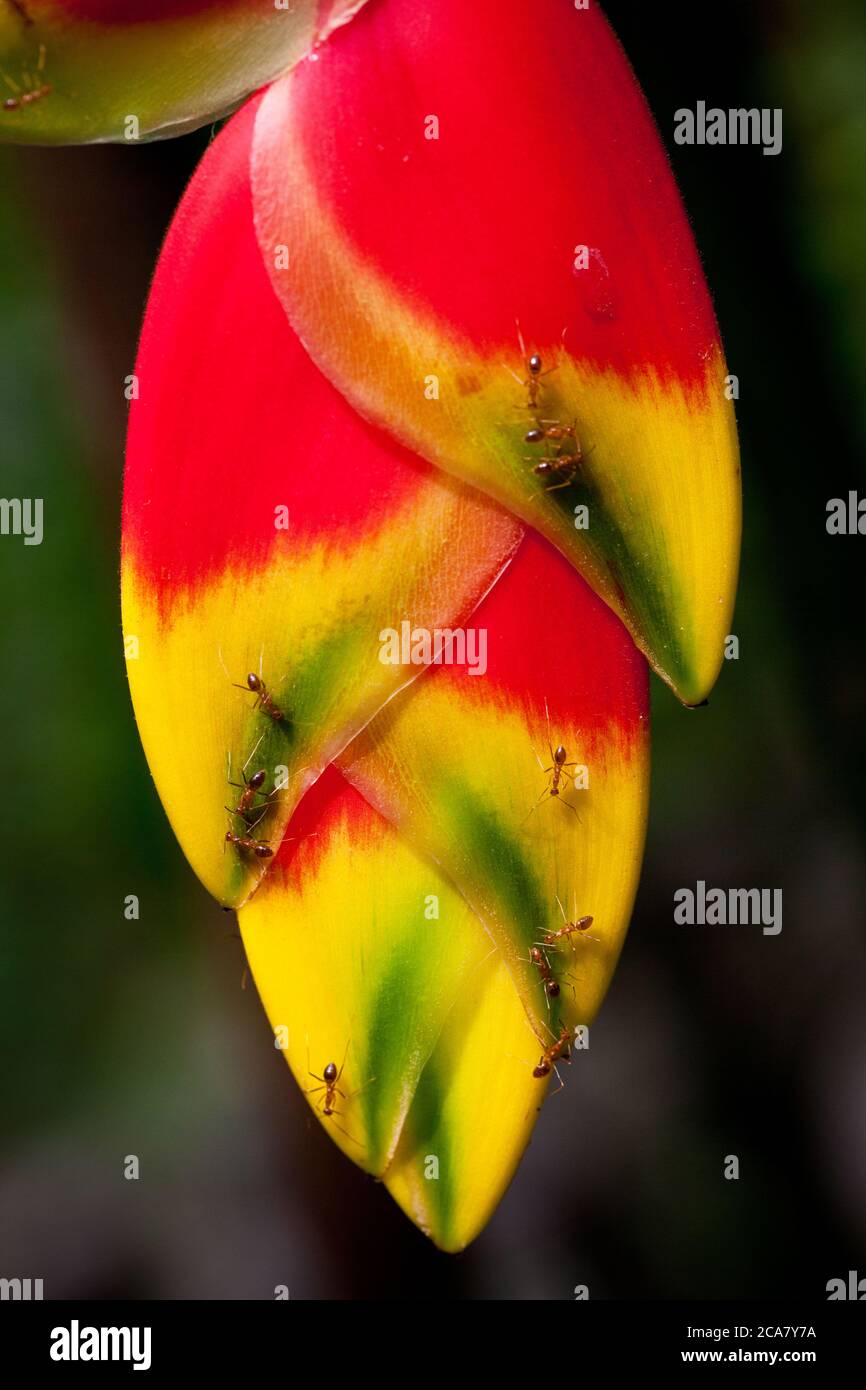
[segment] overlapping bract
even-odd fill
[[[718,329],[686,217],[660,140],[626,59],[596,5],[582,11],[560,0],[387,0],[364,9],[315,64],[301,64],[270,88],[258,113],[253,164],[257,229],[275,289],[311,355],[360,411],[437,465],[485,491],[552,540],[622,618],[658,672],[688,705],[702,702],[718,674],[730,623],[739,549],[740,503],[737,441]],[[518,345],[517,320],[529,351],[542,355],[538,413],[575,431],[583,455],[570,486],[556,489],[532,467],[543,451],[524,442],[529,369]],[[578,506],[587,507],[588,526],[574,525]],[[435,405],[423,388],[436,381]]]

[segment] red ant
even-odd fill
[[[552,765],[545,768],[537,754],[536,759],[544,774],[550,774],[550,782],[529,814],[547,797],[556,798],[562,796],[562,779],[574,781],[574,774],[568,770],[579,765],[575,760],[567,761],[567,751],[564,745],[558,744],[554,750],[550,741],[550,725],[548,705],[545,698],[545,706],[548,734],[548,747]],[[577,809],[563,798],[561,803],[577,815]]]
[[[538,460],[533,469],[534,474],[542,478],[562,479],[552,482],[545,491],[553,491],[570,486],[575,480],[583,458],[580,452],[572,454],[563,454],[551,456],[544,456]]]
[[[535,427],[529,430],[524,437],[524,442],[528,444],[540,443],[546,440],[563,440],[567,438],[576,439],[575,426],[563,426],[557,421],[538,420]]]
[[[45,83],[31,87],[23,91],[10,78],[3,74],[3,78],[6,83],[15,93],[14,97],[6,98],[2,103],[2,110],[14,110],[29,105],[51,93],[52,87]],[[41,44],[36,69],[36,73],[43,73],[45,61],[45,46]],[[28,84],[32,81],[30,73],[25,70],[24,76]]]
[[[519,322],[517,322],[517,334],[522,357],[523,357],[528,376],[523,380],[509,368],[507,369],[521,387],[527,391],[527,409],[536,412],[538,408],[538,396],[541,378],[556,371],[558,367],[553,367],[543,370],[543,362],[541,357],[537,352],[527,355],[526,348]]]
[[[256,695],[256,699],[252,708],[254,710],[260,707],[274,722],[280,722],[286,717],[284,712],[276,703],[265,682],[261,673],[263,650],[260,654],[259,673],[251,672],[247,674],[245,684],[232,683],[234,687]],[[217,648],[220,662],[228,677],[229,673],[222,656],[221,648]]]
[[[255,797],[260,791],[266,779],[266,773],[264,769],[256,772],[247,780],[243,772],[244,781],[242,785],[231,781],[229,785],[237,787],[243,786],[242,794],[235,808],[225,807],[231,814],[239,817],[249,824],[257,824],[264,814],[267,806],[263,809],[254,805]],[[258,810],[262,812],[253,822],[253,817]]]
[[[311,1088],[305,1088],[306,1094],[311,1095],[324,1092],[314,1106],[317,1110],[321,1108],[323,1115],[331,1118],[342,1113],[335,1109],[335,1097],[340,1096],[346,1103],[357,1095],[376,1078],[372,1078],[361,1087],[347,1095],[338,1085],[343,1073],[351,1040],[347,1041],[342,1062],[338,1070],[334,1061],[327,1063],[321,1076],[310,1070],[309,1047],[307,1047],[308,1074],[321,1084]],[[334,1120],[335,1127],[354,1143],[359,1143],[345,1129]]]
[[[242,784],[229,780],[229,785],[243,789],[236,808],[225,807],[229,814],[240,817],[245,823],[248,830],[253,828],[265,817],[276,792],[266,793],[262,791],[267,775],[265,769],[260,769],[248,779],[246,775],[246,769],[262,741],[261,736],[241,770]],[[254,801],[257,794],[264,796],[264,803],[257,806]]]
[[[537,967],[548,999],[557,997],[560,993],[560,985],[555,979],[548,960],[543,950],[534,945],[529,948],[529,961]]]
[[[568,938],[573,944],[576,933],[582,935],[586,933],[594,921],[591,915],[583,916],[572,921],[568,920],[561,902],[557,896],[557,900],[564,923],[563,927],[554,931],[545,933],[543,937],[543,945],[554,945],[559,939]],[[587,939],[599,941],[597,937],[589,937]]]
[[[559,1036],[543,1053],[538,1064],[533,1070],[532,1075],[536,1078],[544,1078],[550,1074],[551,1069],[556,1070],[555,1063],[561,1057],[566,1061],[569,1056],[568,1047],[571,1040],[571,1034],[569,1028],[563,1025]]]
[[[262,677],[253,673],[249,673],[246,678],[246,686],[235,683],[235,688],[246,689],[255,694],[257,698],[252,708],[255,709],[260,707],[270,718],[276,722],[282,721],[285,716],[283,710],[278,707],[268,689]]]
[[[40,88],[22,92],[16,97],[4,99],[2,106],[4,110],[13,110],[28,105],[49,94],[52,90],[51,85],[43,84]]]
[[[248,835],[237,835],[231,829],[226,832],[225,841],[234,844],[240,851],[253,853],[259,858],[273,857],[274,851],[266,841],[257,840]]]

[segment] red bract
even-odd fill
[[[379,0],[268,91],[257,116],[253,165],[257,223],[264,260],[291,321],[319,365],[361,411],[442,468],[486,491],[552,540],[623,619],[654,665],[688,704],[702,701],[718,673],[729,628],[739,541],[739,474],[735,433],[718,330],[690,231],[663,149],[633,74],[597,7],[579,12],[562,0],[476,0]],[[525,426],[536,419],[568,433],[571,467],[560,464],[555,488],[536,462],[563,456],[554,446],[527,445]],[[539,375],[531,391],[529,353],[540,353]],[[276,251],[282,245],[291,257],[291,270],[282,269]],[[424,392],[435,381],[436,405]]]

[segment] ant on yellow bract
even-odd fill
[[[336,1128],[355,1144],[359,1143],[334,1117],[343,1113],[335,1108],[335,1099],[338,1095],[347,1103],[361,1092],[377,1078],[372,1077],[362,1086],[347,1094],[338,1086],[344,1070],[351,1039],[346,1044],[343,1060],[338,1070],[334,1061],[327,1063],[321,1076],[310,1069],[309,1045],[307,1045],[308,1074],[320,1084],[312,1088],[305,1088],[305,1093],[312,1096],[323,1092],[314,1107],[325,1116],[331,1118]]]
[[[564,798],[562,785],[565,780],[574,781],[574,775],[569,769],[579,766],[576,760],[569,761],[567,751],[564,745],[559,743],[554,750],[551,740],[550,721],[547,699],[545,698],[545,708],[548,736],[548,746],[551,763],[545,768],[536,751],[535,757],[543,773],[550,776],[547,786],[525,819],[547,798],[560,798],[563,805],[575,814],[579,815],[576,808]]]

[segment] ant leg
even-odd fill
[[[334,1118],[335,1113],[332,1110],[330,1118],[335,1126],[350,1142],[354,1143],[360,1147],[362,1147],[360,1141],[356,1139],[341,1125]]]
[[[530,817],[545,799],[550,796],[550,789],[546,788],[539,798],[537,802],[532,806],[524,819],[521,823],[521,827],[526,824]]]
[[[550,1099],[564,1089],[564,1083],[558,1069],[554,1063],[553,1070],[559,1083],[559,1085],[555,1091],[551,1092],[547,1098]]]
[[[562,977],[562,983],[566,984],[571,991],[575,1002],[576,1002],[576,988],[572,978],[569,974],[564,973]]]
[[[552,745],[552,737],[550,724],[549,709],[546,695],[544,696],[544,702],[548,740],[548,744],[549,754],[551,758],[552,765],[555,761]]]
[[[346,1061],[350,1044],[351,1044],[351,1036],[347,1041],[346,1047],[344,1051],[344,1056],[340,1067],[337,1073],[336,1081],[338,1082],[341,1078]]]
[[[322,1086],[326,1085],[324,1078],[311,1071],[310,1057],[308,1037],[307,1036],[306,1045],[306,1049],[308,1068],[308,1075],[321,1082]],[[321,1088],[313,1088],[314,1091]]]
[[[371,1084],[376,1081],[377,1077],[373,1076],[366,1081],[363,1085],[350,1092],[347,1097],[341,1091],[340,1093],[347,1102],[353,1099],[364,1091]]]
[[[519,1062],[524,1066],[531,1070],[535,1065],[519,1055],[509,1052],[505,1052],[503,1055]]]
[[[246,770],[250,762],[254,756],[264,737],[263,733],[257,741],[242,768],[242,776],[246,784]]]

